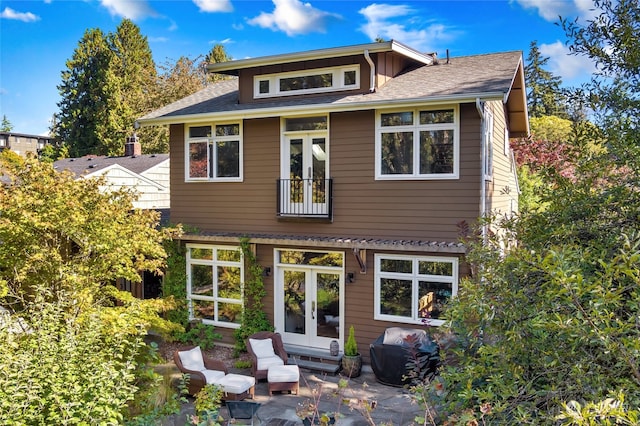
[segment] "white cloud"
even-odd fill
[[[233,7],[230,0],[192,0],[197,5],[201,12],[229,12],[233,11]]]
[[[414,9],[407,5],[372,4],[358,11],[367,21],[360,28],[372,41],[379,37],[386,40],[391,39],[398,41],[419,50],[431,52],[435,51],[434,47],[439,42],[452,40],[454,32],[442,23],[423,23],[416,19],[406,19],[407,16],[417,17]],[[424,28],[409,29],[407,23],[418,26]]]
[[[109,11],[111,15],[118,16],[133,20],[142,19],[148,16],[157,16],[156,12],[151,8],[146,0],[100,0],[100,3]]]
[[[539,15],[544,19],[551,22],[555,22],[559,21],[559,15],[564,18],[577,16],[583,19],[590,19],[594,17],[594,10],[595,8],[593,0],[516,0],[516,2],[526,9],[537,9]]]
[[[555,75],[560,76],[565,85],[577,85],[588,80],[592,74],[596,73],[596,68],[593,61],[583,55],[571,55],[567,46],[559,41],[552,44],[542,44],[539,46],[540,54],[544,57],[549,57],[548,70]]]
[[[0,18],[17,20],[25,22],[34,22],[40,20],[40,17],[30,12],[18,12],[8,7],[4,7],[6,8],[0,13]]]
[[[275,31],[280,30],[291,36],[299,34],[304,34],[312,32],[325,32],[328,22],[333,19],[341,19],[340,15],[327,12],[315,8],[309,3],[303,3],[298,0],[273,0],[275,7],[272,13],[263,12],[258,16],[247,21],[251,25],[256,25],[265,28],[269,28]]]

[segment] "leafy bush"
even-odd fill
[[[99,310],[87,313],[79,313],[73,305],[62,303],[47,303],[32,306],[24,317],[29,322],[29,333],[10,334],[4,326],[0,330],[0,423],[7,425],[42,424],[120,424],[125,417],[128,402],[132,400],[136,392],[134,373],[137,367],[134,360],[143,346],[143,328],[137,335],[120,332],[101,320]]]

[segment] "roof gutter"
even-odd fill
[[[280,116],[284,114],[295,115],[322,112],[342,112],[381,108],[415,106],[428,104],[435,105],[449,103],[474,103],[479,95],[488,100],[502,100],[503,92],[493,93],[472,93],[461,95],[447,95],[429,98],[395,99],[397,100],[385,99],[372,101],[367,99],[360,102],[338,103],[326,103],[305,106],[295,105],[254,109],[247,109],[193,114],[161,116],[152,118],[146,118],[142,117],[137,120],[141,126],[187,123],[208,120],[213,118],[225,120],[230,119],[248,119]]]
[[[369,50],[365,48],[364,52],[364,56],[370,67],[370,87],[369,89],[370,93],[376,92],[375,91],[375,65],[369,54]]]

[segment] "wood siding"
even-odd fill
[[[369,346],[373,341],[389,327],[421,328],[421,325],[374,320],[374,281],[375,277],[374,254],[379,253],[389,253],[380,251],[367,250],[366,255],[367,272],[363,275],[359,271],[359,267],[352,253],[343,250],[345,262],[344,269],[345,273],[354,272],[354,282],[345,284],[344,304],[349,308],[344,310],[344,320],[343,324],[345,328],[344,341],[348,337],[348,328],[353,324],[358,348],[363,357],[364,363],[370,363]],[[271,245],[256,245],[256,259],[260,265],[272,267],[272,275],[263,277],[266,293],[263,301],[265,312],[270,323],[274,326],[275,316],[275,295],[274,280],[275,270],[273,266],[275,250],[284,247]],[[223,336],[221,343],[228,345],[234,345],[233,329],[217,326],[215,330]],[[460,277],[469,275],[468,265],[461,261],[459,273]],[[421,256],[442,254],[417,253],[407,252],[402,254]],[[305,246],[288,246],[287,249],[297,249],[304,250]],[[326,248],[325,251],[341,251],[334,248]],[[340,348],[343,348],[345,342],[343,341]],[[313,250],[324,250],[317,247]]]
[[[277,194],[276,185],[280,170],[280,118],[244,120],[243,127],[244,182],[184,182],[184,128],[180,125],[171,125],[171,221],[192,225],[202,231],[366,238],[403,239],[455,242],[458,238],[458,222],[465,221],[470,224],[474,223],[479,215],[480,171],[480,122],[474,104],[461,105],[461,132],[460,179],[438,180],[375,181],[375,114],[373,110],[331,114],[329,145],[330,175],[334,183],[334,210],[333,223],[283,222],[276,217]]]

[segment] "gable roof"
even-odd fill
[[[78,177],[95,173],[114,166],[118,165],[136,174],[141,174],[169,159],[169,154],[146,154],[142,155],[116,157],[102,156],[94,156],[90,155],[85,157],[61,159],[54,162],[54,168],[58,170],[67,170],[72,172]]]
[[[254,118],[304,113],[345,111],[429,103],[472,102],[479,100],[501,100],[507,105],[511,137],[526,136],[529,128],[524,81],[524,70],[521,51],[457,57],[427,65],[423,64],[397,75],[373,93],[362,94],[329,93],[321,95],[274,98],[268,102],[247,103],[239,104],[238,99],[238,78],[217,82],[192,95],[154,111],[140,118],[139,122],[144,125],[194,122],[209,119],[236,119],[240,115],[244,118]]]

